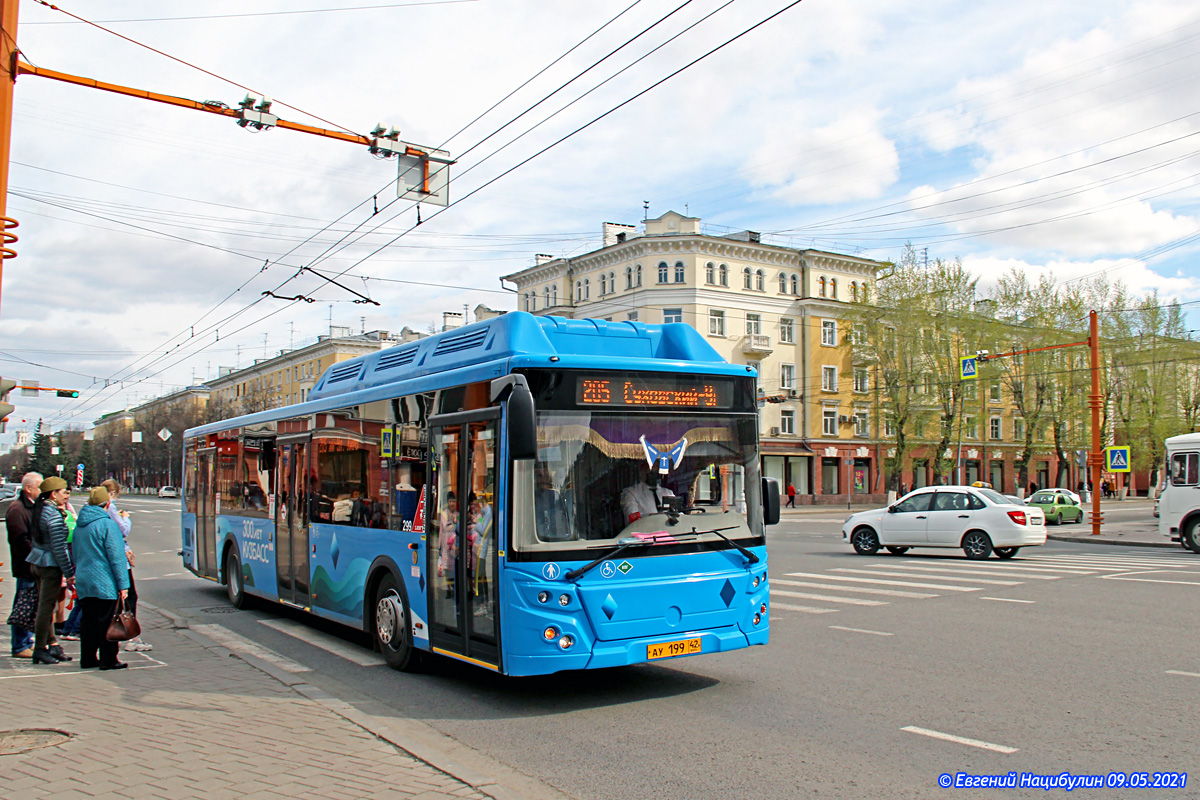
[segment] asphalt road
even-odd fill
[[[768,647],[627,668],[512,680],[443,659],[427,674],[408,675],[375,664],[362,636],[272,606],[231,614],[222,587],[192,576],[180,566],[177,501],[129,498],[141,596],[201,624],[216,624],[314,670],[305,679],[371,713],[415,718],[571,795],[596,800],[644,798],[759,798],[1026,797],[1045,794],[1041,789],[947,790],[937,786],[942,773],[1105,774],[1115,771],[1196,771],[1195,738],[1200,709],[1200,651],[1195,642],[1195,617],[1200,598],[1200,557],[1176,550],[1055,543],[1022,551],[1014,561],[967,562],[959,551],[859,558],[839,539],[844,510],[814,513],[771,528],[772,642]],[[1144,789],[1159,797],[1200,797],[1200,771],[1185,789]],[[1152,524],[1147,507],[1122,513],[1122,524]],[[1078,788],[1087,797],[1129,797],[1132,790]]]

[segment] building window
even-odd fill
[[[626,282],[626,289],[628,290],[633,288],[633,272],[632,267],[626,267],[625,272]]]
[[[635,287],[642,287],[642,267],[640,264],[635,266]]]
[[[794,323],[792,318],[780,318],[779,339],[781,343],[794,343]]]
[[[604,296],[608,290],[607,276],[603,272],[600,277],[600,296]]]
[[[989,438],[993,440],[1000,440],[1002,437],[1001,418],[997,417],[991,417],[989,424]]]
[[[677,323],[682,323],[682,308],[665,308],[663,311],[663,320],[664,324]]]
[[[830,278],[830,294],[832,299],[837,299],[837,278]]]
[[[706,274],[706,283],[710,285],[715,284],[715,266],[711,261],[706,264],[705,276]]]
[[[780,389],[795,389],[795,364],[783,363],[780,367]]]
[[[824,346],[836,346],[837,342],[836,325],[836,320],[822,320],[821,335],[821,344]]]
[[[746,335],[756,335],[761,334],[761,315],[756,313],[748,313],[746,316]]]
[[[709,335],[725,336],[725,316],[723,310],[709,310]]]
[[[965,438],[975,440],[979,438],[978,433],[978,426],[976,418],[973,416],[967,416],[964,418],[965,428]]]
[[[728,266],[722,263],[719,268],[719,282],[721,286],[729,287],[728,274]]]
[[[837,424],[837,412],[836,408],[825,408],[822,414],[822,431],[823,435],[836,437],[838,432]]]
[[[852,280],[851,285],[851,296],[853,301],[858,302],[858,283]]]
[[[575,296],[573,299],[574,302],[579,302],[583,300],[582,280],[577,280],[575,284]]]
[[[669,279],[669,268],[666,262],[660,262],[658,266],[658,283],[667,283]]]
[[[888,438],[894,438],[896,434],[894,421],[889,417],[884,420],[884,436]]]
[[[779,293],[786,294],[787,290],[787,275],[781,272],[778,277]]]
[[[585,278],[583,282],[584,295],[582,299],[586,300],[590,299],[590,279]]]
[[[782,409],[780,415],[780,432],[783,434],[795,434],[795,411],[790,409]]]
[[[795,296],[799,294],[798,289],[798,277],[795,275],[791,275],[791,294]]]
[[[745,289],[752,289],[752,271],[747,267],[743,269],[743,280]]]
[[[544,288],[544,306],[548,308],[551,306],[550,293],[550,289],[548,286]]]
[[[685,283],[685,268],[683,262],[676,262],[674,270],[674,283]]]
[[[1013,437],[1015,441],[1022,442],[1025,440],[1026,433],[1025,428],[1025,421],[1021,418],[1014,418],[1013,423]]]
[[[627,320],[630,321],[634,321],[634,322],[638,321],[638,311],[632,311],[627,314]]]
[[[557,285],[551,286],[551,306],[557,306]],[[318,361],[318,371],[320,371],[320,361]]]
[[[964,390],[964,397],[967,399],[974,400],[978,399],[978,392],[977,383],[974,381],[967,381]]]
[[[823,276],[821,276],[818,281],[819,289],[819,294],[822,298],[826,296],[826,278]]]
[[[867,409],[863,408],[858,408],[855,413],[855,436],[859,438],[867,438],[870,436],[869,413]]]
[[[764,276],[764,271],[760,269],[755,272],[755,289],[758,291],[765,291]]]
[[[859,393],[865,393],[869,391],[869,374],[867,368],[854,368],[854,392]]]
[[[610,271],[608,275],[609,292],[616,293],[616,284],[615,273]]]
[[[822,367],[822,391],[838,391],[838,367],[826,365]]]
[[[989,387],[989,401],[995,403],[1001,402],[1001,386],[998,382],[994,382]]]

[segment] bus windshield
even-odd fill
[[[521,525],[516,540],[519,549],[535,551],[604,548],[630,536],[666,543],[720,540],[714,529],[731,539],[757,538],[762,530],[761,485],[758,468],[756,419],[751,415],[711,415],[707,414],[565,410],[538,413],[538,454],[521,481],[532,495],[532,524]]]

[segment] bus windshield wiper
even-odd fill
[[[679,536],[692,536],[691,532],[676,535],[663,532],[658,534],[642,534],[624,538],[619,540],[616,547],[595,560],[564,575],[565,580],[572,581],[604,562],[632,548],[657,544],[679,543]]]
[[[721,531],[733,530],[742,526],[729,526],[725,527],[703,531],[697,531],[694,526],[691,533],[695,535],[701,535],[709,533],[715,534],[738,550],[752,565],[760,560],[758,556],[737,542],[724,535]]]

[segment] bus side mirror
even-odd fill
[[[780,492],[778,479],[765,476],[762,481],[764,525],[776,525],[780,520]]]
[[[524,460],[536,458],[537,452],[537,435],[534,402],[524,375],[514,374],[493,380],[490,386],[492,403],[507,400],[507,420],[509,455],[513,460]]]

